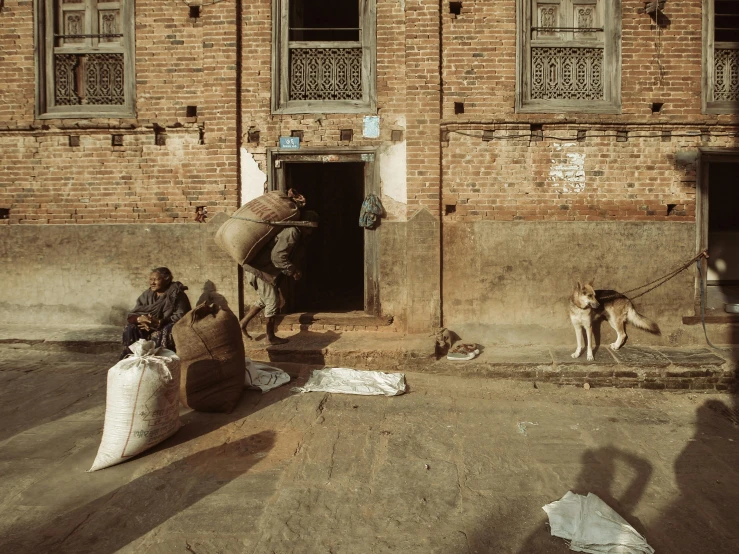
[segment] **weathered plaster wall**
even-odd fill
[[[240,148],[241,162],[241,188],[240,203],[243,205],[265,193],[265,184],[267,180],[267,176],[252,155],[244,148]]]
[[[694,255],[695,243],[695,225],[691,223],[585,222],[502,222],[481,221],[469,223],[446,222],[444,226],[443,307],[445,326],[458,332],[463,338],[486,344],[574,344],[574,335],[567,313],[568,298],[576,279],[593,279],[596,288],[626,290],[642,285],[666,273]],[[682,326],[682,316],[694,315],[693,274],[692,268],[634,302],[637,310],[658,323],[664,332],[662,337],[655,337],[632,327],[628,330],[630,344],[648,343],[677,344],[703,340],[699,326]],[[604,336],[610,336],[610,328],[606,323],[603,327]]]
[[[168,266],[176,278],[189,287],[188,296],[193,307],[205,293],[211,293],[211,301],[225,302],[238,313],[237,266],[218,249],[213,240],[217,225],[126,224],[122,225],[86,225],[40,226],[12,225],[0,227],[0,264],[3,276],[3,285],[0,289],[0,315],[6,323],[51,324],[123,324],[125,316],[134,305],[139,294],[148,287],[148,274],[153,267]]]

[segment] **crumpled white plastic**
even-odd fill
[[[568,491],[561,500],[543,506],[543,510],[548,514],[552,535],[571,541],[569,546],[572,551],[596,554],[653,554],[654,550],[638,532],[595,494],[589,493],[586,497]]]
[[[260,390],[264,393],[290,382],[290,375],[278,368],[270,366],[261,362],[251,360],[247,356],[246,361],[246,373],[245,386],[250,389]]]
[[[406,388],[405,375],[398,373],[391,374],[375,371],[362,371],[345,368],[328,368],[313,371],[310,378],[303,387],[296,387],[290,390],[297,392],[325,392],[361,395],[378,395],[393,396],[403,394]]]

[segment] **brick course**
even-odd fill
[[[205,3],[199,19],[190,19],[186,2],[136,1],[136,119],[127,120],[34,120],[33,1],[6,0],[0,32],[0,72],[4,80],[0,96],[0,206],[11,208],[10,223],[192,222],[196,205],[207,205],[211,213],[236,209],[239,199],[237,148],[240,141],[265,170],[267,147],[276,147],[279,137],[300,129],[305,147],[382,146],[389,143],[392,129],[405,130],[408,215],[420,208],[457,220],[560,220],[689,221],[695,218],[695,167],[675,164],[675,153],[704,146],[736,148],[736,115],[701,115],[702,1],[696,0],[668,4],[669,27],[657,29],[648,15],[636,13],[643,1],[622,1],[622,115],[515,114],[516,2],[464,1],[460,16],[450,14],[447,4],[422,0],[377,0],[377,103],[382,126],[380,139],[362,138],[362,114],[270,114],[272,1]],[[237,139],[237,6],[242,8],[241,139]],[[154,127],[166,129],[166,145],[156,146]],[[249,129],[260,130],[260,144],[246,143]],[[353,142],[340,141],[340,129],[354,129]],[[542,140],[531,140],[531,125],[541,125]],[[112,146],[111,134],[123,134],[123,146]],[[186,106],[198,106],[197,118],[187,117]],[[80,136],[80,146],[69,146],[69,135]],[[617,141],[616,132],[629,131],[626,142]],[[652,114],[652,102],[664,103],[661,112]],[[464,114],[455,114],[454,103],[464,103]],[[483,131],[494,132],[492,140],[482,141]],[[584,140],[577,141],[578,130],[588,132]],[[671,139],[663,140],[662,131],[670,131]]]

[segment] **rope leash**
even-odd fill
[[[242,220],[274,226],[283,226],[288,227],[292,226],[299,227],[311,227],[318,228],[318,222],[308,221],[280,221],[282,222],[255,219],[232,215],[230,218]]]
[[[708,256],[707,251],[704,250],[694,257],[677,268],[664,275],[645,284],[628,290],[618,294],[604,296],[599,299],[603,300],[607,300],[621,297],[625,297],[630,300],[633,300],[642,296],[664,284],[691,266],[693,262],[697,262],[700,266],[700,259]],[[646,287],[650,287],[636,295],[630,297],[628,294],[635,291],[645,288]]]
[[[601,300],[606,300],[616,298],[622,296],[631,300],[638,298],[655,289],[667,282],[689,267],[695,261],[699,278],[701,302],[701,322],[707,344],[713,349],[721,351],[726,351],[731,349],[716,347],[710,340],[708,336],[705,320],[706,298],[706,288],[701,265],[701,259],[710,257],[705,249],[690,260],[674,270],[644,285],[626,291],[620,295],[610,295],[602,297]],[[628,297],[628,293],[639,290],[650,285],[655,285],[632,297]]]
[[[716,350],[723,351],[730,351],[730,348],[720,348],[712,344],[708,337],[705,320],[706,292],[700,260],[696,260],[696,264],[699,276],[701,299],[701,321],[706,341],[709,346]]]

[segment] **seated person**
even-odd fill
[[[178,281],[173,282],[173,277],[171,271],[165,267],[153,269],[149,277],[150,288],[140,295],[133,310],[128,317],[126,326],[123,333],[123,343],[124,349],[121,359],[132,353],[128,347],[140,339],[150,340],[155,342],[158,347],[163,347],[174,351],[175,347],[171,332],[172,326],[192,308],[185,292],[188,288]]]

